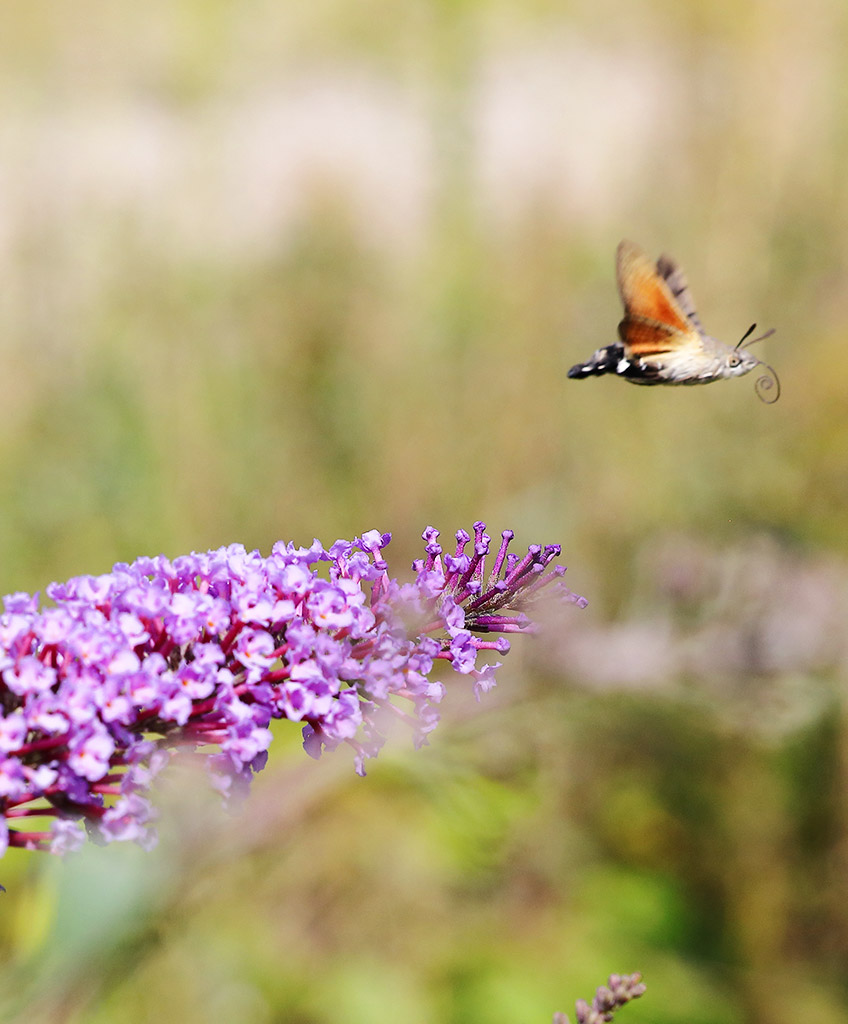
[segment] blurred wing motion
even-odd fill
[[[572,367],[567,376],[578,379],[612,373],[638,384],[703,384],[727,377],[744,375],[759,365],[764,366],[775,378],[761,377],[756,388],[760,397],[777,384],[774,402],[780,393],[779,383],[773,370],[742,347],[748,333],[736,347],[731,347],[705,334],[683,271],[675,261],[663,254],[655,265],[639,247],[623,240],[617,249],[617,282],[625,314],[618,327],[620,341],[600,349],[587,361]]]

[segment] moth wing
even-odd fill
[[[676,300],[664,277],[659,273],[658,268],[639,247],[629,241],[621,241],[617,251],[617,279],[619,292],[627,315],[653,321],[678,331],[687,332],[691,329],[687,316]]]
[[[621,339],[628,347],[630,356],[650,356],[671,352],[679,348],[684,336],[677,330],[656,322],[638,317],[625,316],[618,326],[618,332]]]
[[[680,308],[690,322],[701,334],[705,333],[696,310],[694,300],[685,275],[681,266],[672,258],[663,253],[659,258],[656,265],[658,273],[665,281]]]

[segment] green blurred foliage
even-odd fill
[[[351,536],[373,527],[392,531],[391,564],[400,573],[418,553],[424,526],[514,528],[521,542],[561,540],[572,585],[591,599],[589,610],[566,609],[551,631],[595,637],[588,664],[610,656],[614,626],[674,627],[678,651],[720,619],[750,650],[749,669],[671,669],[624,683],[620,665],[592,683],[564,656],[516,643],[495,692],[478,706],[456,686],[429,749],[410,754],[399,736],[359,780],[344,753],[305,764],[295,728],[279,728],[270,763],[242,815],[229,820],[189,772],[164,785],[163,843],[155,852],[95,848],[63,865],[14,850],[4,860],[0,1016],[31,1021],[544,1022],[615,972],[643,971],[650,990],[621,1020],[700,1024],[848,1021],[845,662],[839,619],[800,668],[770,663],[756,607],[731,595],[758,567],[739,554],[766,541],[777,554],[761,592],[779,591],[808,612],[846,590],[848,246],[846,8],[838,0],[774,3],[545,2],[274,3],[262,0],[105,5],[79,0],[72,5],[17,4],[0,35],[0,352],[0,552],[5,593],[147,554]],[[784,397],[772,408],[757,403],[749,378],[698,389],[638,389],[617,380],[567,382],[567,368],[613,338],[619,315],[612,256],[622,235],[683,260],[708,331],[734,341],[753,319],[778,329],[765,356],[781,373]],[[680,570],[690,552],[703,560],[665,592],[655,579]]]

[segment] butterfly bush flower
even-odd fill
[[[646,992],[646,985],[641,981],[642,975],[638,972],[631,975],[610,975],[607,984],[598,987],[591,1004],[581,999],[575,1003],[576,1024],[608,1024],[612,1021],[617,1010],[632,1000],[638,998]],[[565,1014],[557,1013],[553,1019],[553,1024],[569,1024],[569,1019]]]
[[[489,540],[483,523],[476,523],[473,538],[459,530],[453,552],[443,552],[433,527],[424,532],[426,557],[414,562],[415,582],[401,583],[389,576],[382,554],[391,537],[374,530],[326,549],[316,540],[308,549],[278,542],[268,558],[237,545],[169,560],[163,556],[116,565],[111,573],[50,584],[45,592],[54,605],[39,610],[37,595],[7,595],[0,625],[0,853],[10,845],[61,853],[76,849],[85,839],[79,821],[96,841],[133,840],[146,847],[155,844],[154,811],[148,796],[153,779],[180,746],[204,747],[213,783],[227,799],[245,792],[253,774],[266,764],[272,718],[302,722],[304,750],[314,758],[344,742],[353,748],[358,772],[380,748],[389,719],[409,723],[419,746],[436,725],[445,686],[433,673],[439,660],[471,680],[478,696],[492,687],[499,663],[485,664],[480,657],[509,651],[508,635],[536,630],[526,611],[546,591],[582,606],[587,603],[562,584],[563,566],[551,567],[560,547],[532,545],[523,556],[507,552],[513,533],[506,530],[488,571]],[[49,832],[25,829],[38,815],[55,818]]]

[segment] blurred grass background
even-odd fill
[[[848,728],[845,713],[848,465],[848,266],[848,9],[838,0],[729,3],[508,0],[112,3],[10,6],[0,38],[0,547],[4,593],[149,554],[178,554],[237,541],[267,550],[277,538],[328,542],[375,527],[394,533],[389,554],[398,573],[420,552],[420,531],[431,522],[449,535],[479,518],[528,542],[562,541],[571,585],[592,603],[554,618],[543,640],[514,644],[495,691],[479,706],[456,685],[430,747],[416,754],[397,736],[361,781],[343,750],[315,765],[302,756],[297,728],[279,729],[270,762],[242,816],[228,819],[185,769],[163,781],[163,842],[155,852],[93,848],[65,863],[13,850],[3,862],[1,1018],[54,1021],[545,1022],[616,971],[642,970],[650,990],[621,1020],[705,1024],[848,1021]],[[781,374],[784,396],[771,408],[756,401],[751,377],[702,389],[638,389],[616,380],[566,381],[567,368],[616,336],[615,248],[622,236],[684,262],[707,330],[733,343],[754,319],[778,330],[762,354]]]

